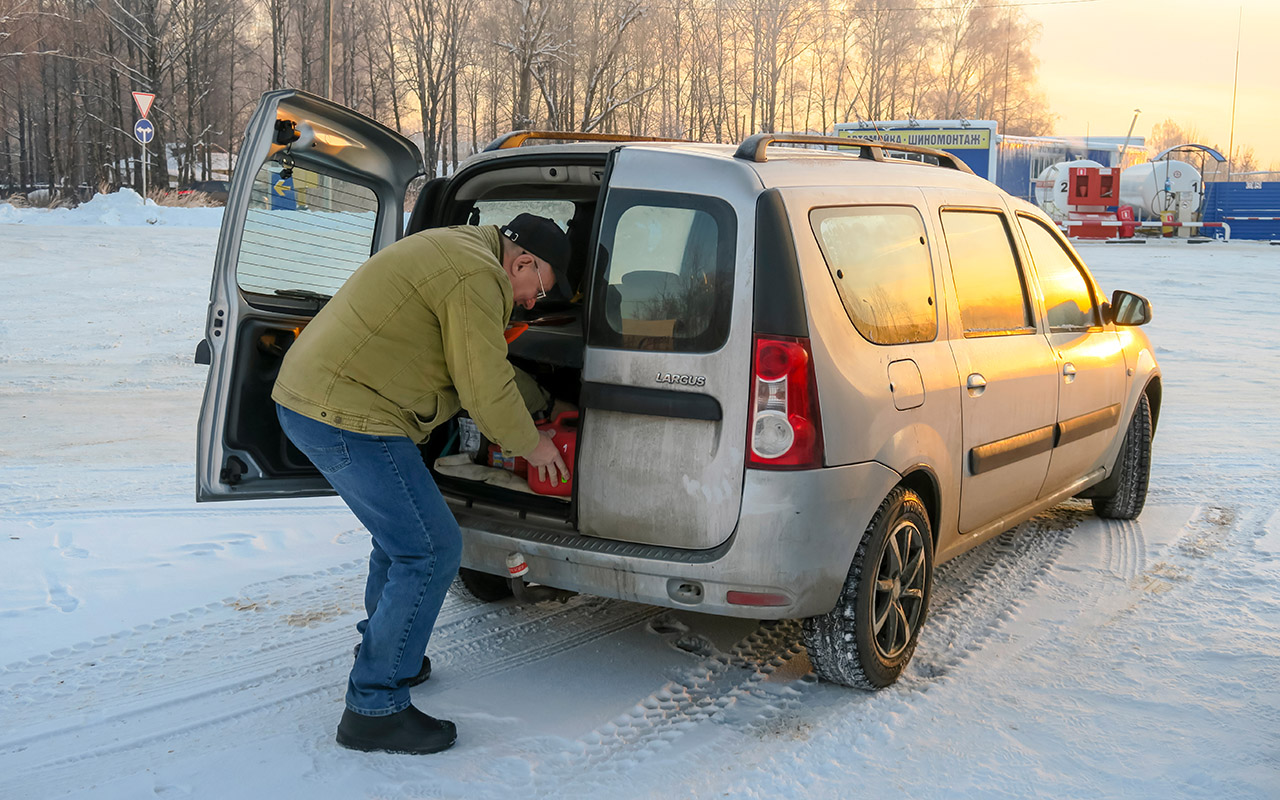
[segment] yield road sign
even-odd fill
[[[143,119],[146,120],[150,108],[155,98],[155,93],[132,92],[132,95]]]
[[[140,143],[145,145],[151,141],[154,136],[154,125],[145,119],[136,122],[134,129],[135,136]]]

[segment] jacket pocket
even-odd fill
[[[439,392],[430,392],[415,400],[410,408],[401,410],[401,417],[410,425],[426,435],[445,420],[452,415],[447,403],[442,403]]]

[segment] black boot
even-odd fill
[[[369,752],[382,752],[412,754],[425,754],[439,752],[452,746],[456,739],[456,727],[451,721],[435,719],[412,706],[394,714],[382,716],[367,716],[358,714],[348,709],[344,711],[337,731],[336,742],[345,748]]]
[[[409,687],[414,687],[426,681],[431,676],[431,663],[428,657],[424,656],[420,671],[412,678],[407,681],[406,685]],[[361,646],[359,643],[355,645],[353,652],[353,658],[358,656]]]

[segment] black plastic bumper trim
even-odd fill
[[[580,405],[585,408],[673,418],[718,421],[724,417],[721,406],[717,398],[704,394],[651,388],[587,382],[582,385]]]
[[[970,452],[970,470],[973,475],[981,474],[1051,450],[1054,445],[1054,436],[1055,426],[1050,425],[973,448]]]
[[[1114,404],[1105,408],[1069,419],[1058,424],[1058,438],[1055,446],[1062,446],[1096,433],[1111,429],[1117,424],[1120,414],[1120,404]]]
[[[733,545],[737,531],[716,547],[703,550],[683,549],[666,546],[644,544],[593,537],[566,531],[562,532],[535,527],[536,523],[514,520],[506,521],[496,513],[488,513],[479,504],[466,508],[455,505],[453,509],[460,525],[488,534],[503,536],[533,543],[569,549],[582,552],[684,564],[700,564],[711,563],[724,557]]]

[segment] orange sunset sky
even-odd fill
[[[1024,0],[1026,13],[1044,26],[1036,53],[1040,59],[1039,84],[1056,118],[1055,134],[1125,136],[1136,108],[1142,109],[1134,134],[1149,137],[1153,126],[1167,118],[1200,132],[1200,143],[1219,146],[1225,156],[1230,132],[1238,23],[1241,13],[1239,75],[1235,122],[1235,147],[1253,146],[1260,169],[1280,168],[1280,0],[1240,0],[1221,2],[1194,2],[1190,0],[1098,0],[1087,2],[1055,2]]]

